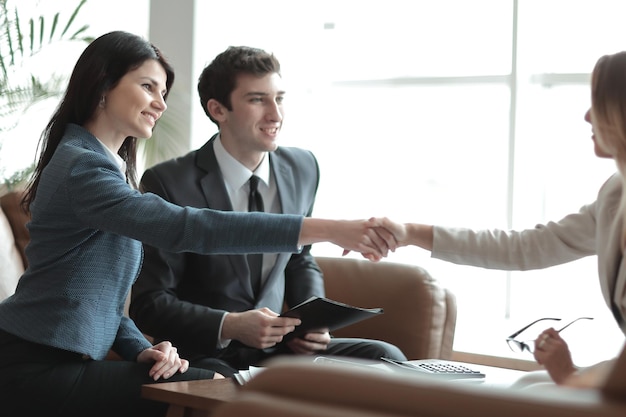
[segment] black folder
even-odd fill
[[[330,332],[355,323],[384,313],[382,308],[362,308],[349,305],[322,297],[318,297],[314,296],[283,313],[280,317],[291,317],[301,319],[301,324],[296,327],[295,331],[285,336],[285,340],[308,333],[326,329]]]

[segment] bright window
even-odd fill
[[[322,176],[315,212],[319,217],[352,218],[385,215],[398,220],[480,228],[532,227],[538,223],[557,219],[593,201],[600,186],[615,169],[613,162],[597,159],[593,154],[589,127],[582,118],[589,105],[589,74],[600,55],[625,49],[626,30],[620,20],[626,8],[620,0],[582,0],[572,1],[510,0],[366,1],[316,1],[305,7],[301,2],[275,0],[267,2],[243,1],[216,3],[197,2],[198,30],[197,60],[204,63],[229,45],[252,45],[274,52],[282,62],[284,78],[290,82],[282,144],[312,149],[320,161]],[[503,338],[542,315],[567,318],[585,315],[594,316],[594,321],[580,322],[566,331],[576,363],[583,365],[604,359],[618,351],[624,341],[600,295],[595,257],[542,271],[510,273],[458,266],[431,259],[428,252],[405,247],[387,260],[419,264],[456,293],[459,307],[455,350],[533,359],[510,352]],[[215,129],[200,113],[193,146],[200,146]],[[332,245],[315,245],[314,254],[339,257],[341,251]],[[209,25],[199,24],[209,16],[221,16]],[[540,325],[526,334],[530,339],[545,327]],[[601,346],[588,340],[607,340]]]

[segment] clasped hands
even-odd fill
[[[137,362],[144,363],[154,363],[149,372],[149,375],[155,382],[162,378],[166,380],[178,372],[182,373],[186,372],[189,367],[189,362],[179,357],[177,350],[169,341],[163,341],[139,353],[137,357]]]
[[[360,252],[364,258],[374,262],[380,261],[383,258],[388,256],[389,251],[394,252],[397,248],[408,244],[407,240],[408,234],[406,225],[394,222],[389,219],[384,217],[380,218],[373,217],[367,220],[340,221],[335,231],[336,239],[330,241],[344,248],[343,254],[344,256],[352,251]]]

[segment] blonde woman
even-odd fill
[[[399,246],[414,245],[431,251],[433,257],[455,263],[492,269],[511,270],[527,270],[544,268],[572,261],[586,256],[597,255],[600,286],[606,303],[622,330],[626,335],[626,269],[623,254],[626,243],[626,198],[622,192],[626,178],[626,51],[599,58],[592,75],[592,105],[585,115],[585,120],[592,125],[594,152],[599,158],[612,158],[616,161],[618,170],[600,189],[596,201],[556,222],[551,222],[522,231],[486,230],[475,231],[463,228],[450,228],[416,223],[398,224],[387,220],[384,226],[394,234]],[[583,370],[577,370],[573,363],[569,349],[557,331],[551,328],[541,333],[535,342],[534,356],[538,363],[543,364],[551,377],[557,384],[574,385],[595,385],[606,367],[607,363]]]

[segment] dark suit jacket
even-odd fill
[[[253,294],[245,255],[201,255],[190,253],[174,253],[145,246],[145,259],[141,273],[132,291],[131,315],[142,331],[159,339],[171,340],[181,352],[189,357],[198,354],[215,356],[218,343],[219,329],[224,312],[239,312],[262,307],[267,307],[279,313],[285,304],[294,305],[314,295],[324,296],[323,277],[307,246],[299,254],[281,253],[257,298]],[[170,201],[182,206],[205,207],[228,211],[232,208],[213,149],[214,137],[201,148],[182,157],[162,163],[146,171],[140,181],[144,190],[155,193]],[[271,173],[275,176],[282,212],[310,216],[319,180],[319,169],[314,154],[301,149],[281,147],[269,154]]]

